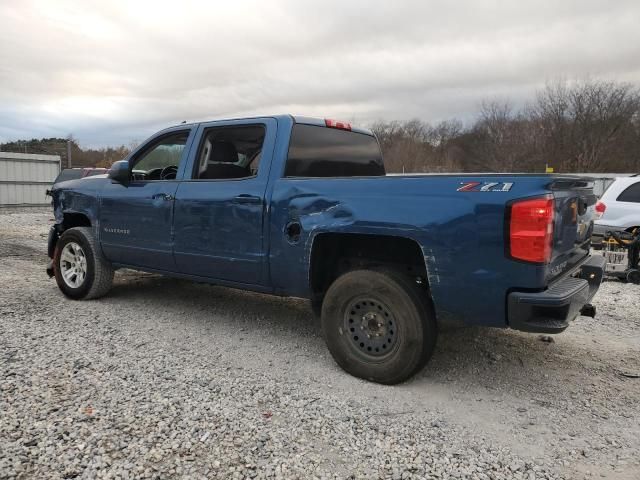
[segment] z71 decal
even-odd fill
[[[462,186],[457,189],[458,192],[507,192],[512,188],[513,184],[512,182],[482,182],[473,181],[469,182],[461,182]]]

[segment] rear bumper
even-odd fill
[[[613,228],[606,225],[594,224],[594,227],[592,235],[601,237],[605,235],[606,231],[610,230]]]
[[[548,333],[559,333],[565,330],[569,325],[580,313],[584,306],[588,304],[599,288],[604,273],[605,259],[601,256],[591,256],[580,268],[575,276],[571,276],[560,279],[546,290],[541,292],[511,292],[508,296],[507,302],[508,322],[511,328],[527,332]]]

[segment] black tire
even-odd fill
[[[626,281],[629,283],[636,284],[640,284],[640,270],[632,269],[633,270],[628,270],[626,274]]]
[[[406,380],[422,369],[432,355],[437,340],[437,325],[432,304],[427,291],[408,277],[392,270],[357,270],[346,273],[335,280],[326,293],[322,308],[322,327],[327,345],[335,361],[347,372],[357,377],[384,384],[396,384]]]
[[[75,300],[100,298],[110,290],[115,272],[111,265],[103,256],[94,238],[92,229],[88,227],[75,227],[65,231],[57,242],[53,260],[54,274],[58,286],[64,295]],[[63,277],[63,269],[68,268],[69,263],[60,264],[65,247],[70,244],[74,244],[80,247],[86,261],[84,278],[74,286],[69,284]]]

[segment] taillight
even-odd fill
[[[512,258],[529,262],[540,263],[549,263],[551,259],[553,238],[554,208],[554,200],[552,196],[515,201],[509,206],[509,227],[508,246],[509,254]]]
[[[598,201],[595,206],[596,218],[598,219],[602,217],[606,210],[606,206],[603,202],[599,201]]]
[[[325,125],[330,128],[334,128],[346,130],[351,131],[352,129],[351,124],[347,122],[339,121],[331,119],[325,119]]]

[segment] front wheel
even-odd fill
[[[322,307],[322,326],[328,348],[336,362],[346,371],[355,376],[383,384],[396,384],[409,378],[419,371],[427,362],[434,350],[437,336],[437,327],[432,305],[427,292],[406,275],[390,270],[355,270],[342,275],[328,289]]]
[[[91,227],[77,227],[66,230],[57,242],[53,260],[54,272],[57,284],[64,295],[75,300],[97,298],[106,294],[111,287],[114,274],[112,266],[103,256],[95,241]]]

